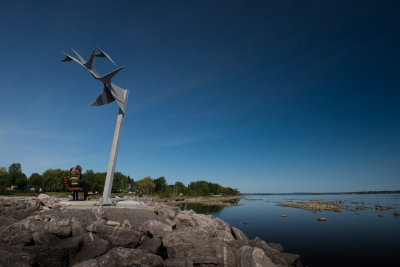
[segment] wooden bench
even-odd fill
[[[81,187],[76,187],[75,185],[73,188],[70,184],[70,180],[69,177],[65,177],[64,180],[64,187],[69,191],[83,191],[83,188]]]

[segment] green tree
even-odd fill
[[[181,194],[179,193],[185,194],[187,193],[187,189],[185,185],[181,182],[177,181],[175,184],[175,186],[174,190],[177,195]]]
[[[166,191],[167,187],[167,183],[165,177],[162,176],[156,179],[154,179],[155,188],[155,192],[157,193],[161,193]]]
[[[5,167],[1,167],[0,170],[0,186],[10,186],[11,184],[9,178],[9,174]]]
[[[57,169],[48,169],[42,174],[43,180],[43,184],[42,184],[44,192],[45,191],[57,192],[65,190],[64,189],[64,177],[68,177],[69,175],[69,171],[65,170]]]
[[[16,185],[19,187],[22,187],[28,184],[28,180],[25,174],[21,172],[14,174],[15,184]]]
[[[112,189],[113,192],[127,192],[129,188],[129,184],[130,180],[129,176],[127,176],[119,172],[114,173],[114,177]]]
[[[141,193],[150,194],[154,191],[155,187],[155,183],[154,183],[152,178],[150,177],[146,177],[142,179],[137,181],[136,184],[137,190]]]
[[[29,183],[34,186],[35,192],[38,192],[42,188],[43,178],[40,174],[36,173],[32,173],[29,179]]]
[[[22,173],[22,168],[20,163],[12,163],[9,167],[9,171],[8,169],[9,175],[9,183],[12,185],[17,185],[17,180],[20,185],[24,185],[23,182],[24,181]]]
[[[20,163],[12,163],[9,167],[9,173],[21,173],[22,171],[22,167]]]
[[[92,169],[88,170],[83,174],[82,181],[86,182],[89,186],[93,192],[96,192],[100,194],[103,192],[104,185],[106,176],[106,172],[94,172]]]

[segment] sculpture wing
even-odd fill
[[[115,99],[105,84],[104,87],[103,91],[98,97],[91,105],[93,106],[97,106],[107,104],[114,101]]]
[[[83,64],[87,63],[86,62],[83,58],[83,57],[79,55],[81,54],[78,54],[72,47],[71,49],[75,55],[79,58],[79,61]]]
[[[95,54],[93,51],[89,59],[85,64],[84,62],[84,65],[87,69],[91,71],[93,69]]]
[[[65,53],[63,53],[65,57],[62,61],[63,62],[73,61],[86,68],[85,65],[83,65],[80,61],[73,57]]]
[[[98,57],[106,57],[111,63],[112,61],[112,64],[116,65],[116,64],[109,55],[99,48],[96,49],[100,52],[95,55]]]

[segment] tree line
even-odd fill
[[[113,181],[112,192],[117,193],[131,193],[166,196],[171,196],[183,194],[189,196],[225,195],[238,195],[241,193],[236,189],[222,186],[218,184],[205,181],[200,181],[190,182],[187,186],[183,183],[179,181],[173,184],[168,184],[165,177],[153,178],[148,176],[136,181],[131,177],[120,172],[115,172]],[[0,167],[0,187],[5,187],[16,186],[21,189],[26,188],[28,184],[33,186],[36,192],[62,192],[66,190],[64,187],[64,178],[69,176],[69,170],[53,169],[48,169],[41,174],[33,172],[29,178],[22,172],[22,167],[20,163],[14,163],[9,166],[8,170],[4,167]],[[106,176],[106,172],[96,172],[92,170],[87,170],[82,177],[82,181],[88,184],[91,188],[93,192],[102,194]]]

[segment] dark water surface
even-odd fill
[[[281,243],[287,252],[300,254],[305,264],[311,267],[320,266],[400,266],[400,216],[394,216],[393,212],[400,212],[400,196],[393,194],[351,194],[347,195],[269,195],[245,196],[246,198],[258,200],[240,200],[239,205],[234,207],[211,207],[187,205],[184,209],[192,209],[199,213],[210,214],[220,218],[243,231],[251,239],[258,236],[268,242]],[[347,209],[341,212],[330,211],[315,212],[288,207],[276,206],[276,202],[303,201],[311,200],[318,199],[327,201],[346,200],[342,205],[355,207],[361,205],[367,209],[356,212]],[[383,211],[376,210],[374,205],[389,206],[395,206],[396,208]],[[316,220],[321,217],[325,217],[327,221],[322,223]],[[282,218],[281,215],[288,215]],[[355,202],[365,202],[360,204]]]

